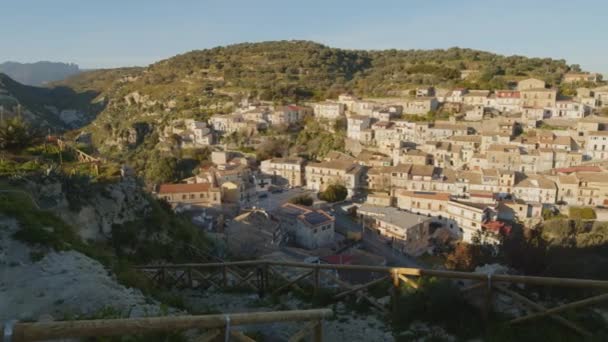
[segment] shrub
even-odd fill
[[[327,187],[325,191],[319,193],[319,197],[320,199],[331,203],[336,202],[342,201],[346,199],[348,192],[345,186],[337,184],[332,184]]]
[[[290,203],[307,206],[312,206],[314,201],[313,198],[308,195],[300,195],[289,199],[289,201]]]
[[[596,214],[592,207],[571,207],[569,210],[569,215],[571,219],[575,219],[590,220],[596,219]]]
[[[31,141],[30,126],[19,116],[14,117],[0,121],[0,148],[20,148],[28,145]]]
[[[146,168],[146,178],[150,181],[154,183],[163,183],[175,181],[177,178],[178,160],[174,157],[162,157],[155,155],[149,159]]]
[[[460,336],[469,338],[476,337],[480,332],[480,328],[478,322],[478,313],[476,309],[467,302],[456,285],[450,281],[440,280],[433,278],[424,278],[419,281],[419,288],[416,290],[401,290],[401,294],[396,298],[395,309],[391,317],[393,324],[397,330],[406,330],[413,321],[431,322],[434,324],[440,325],[450,333],[456,333]]]

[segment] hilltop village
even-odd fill
[[[176,210],[190,212],[198,223],[226,244],[226,250],[241,257],[261,257],[278,254],[286,258],[322,260],[326,262],[347,262],[336,256],[350,243],[361,241],[367,248],[364,256],[379,263],[432,253],[443,245],[460,241],[498,246],[516,225],[532,228],[547,218],[574,213],[584,213],[583,218],[605,220],[608,213],[608,130],[608,117],[600,115],[608,105],[608,87],[577,88],[575,96],[566,97],[537,78],[523,79],[508,90],[418,88],[399,98],[360,98],[352,94],[343,94],[334,100],[280,106],[246,99],[232,113],[212,115],[208,122],[191,119],[176,119],[162,131],[161,142],[179,141],[182,148],[211,148],[211,162],[200,166],[197,174],[176,184],[160,184],[155,191],[156,196],[169,202]],[[344,141],[343,149],[331,151],[315,158],[289,153],[287,146],[276,146],[273,153],[261,160],[245,149],[230,149],[230,143],[246,136],[259,146],[283,132],[301,129],[313,123]],[[588,73],[567,73],[562,80],[563,84],[595,83],[597,75]]]

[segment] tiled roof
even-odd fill
[[[197,183],[193,184],[161,184],[158,192],[159,194],[180,193],[201,192],[205,192],[209,191],[212,187],[212,183]]]

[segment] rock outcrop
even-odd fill
[[[149,315],[160,315],[162,310],[159,303],[146,297],[138,290],[125,287],[116,282],[102,264],[76,251],[50,252],[39,260],[35,260],[36,249],[13,239],[12,234],[19,229],[17,222],[9,218],[0,218],[0,291],[0,320],[4,321],[9,319],[28,320],[51,319],[60,320],[70,317],[87,317],[109,308],[120,315],[130,317],[139,317]]]
[[[85,240],[104,240],[111,234],[112,226],[135,220],[144,216],[150,208],[149,200],[134,179],[127,178],[117,183],[105,185],[90,193],[86,189],[83,197],[72,198],[71,201],[79,202],[76,208],[70,205],[64,184],[59,180],[50,177],[43,181],[30,184],[29,188],[42,208],[51,209],[67,223],[76,228],[79,235]]]

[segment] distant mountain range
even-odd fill
[[[82,71],[77,64],[68,63],[41,61],[42,62],[29,63],[7,62],[0,64],[0,73],[4,73],[13,79],[25,85],[40,86],[56,81],[59,81],[79,73]]]

